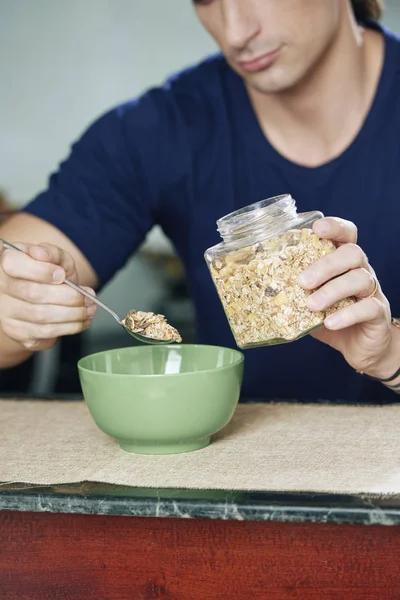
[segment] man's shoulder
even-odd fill
[[[132,133],[132,139],[139,140],[142,134],[146,139],[150,133],[155,136],[168,135],[177,138],[181,135],[194,134],[196,138],[205,134],[211,126],[215,126],[216,116],[221,117],[226,107],[226,100],[227,96],[224,91],[229,81],[232,81],[233,73],[221,54],[214,54],[196,64],[186,68],[169,76],[159,85],[151,87],[138,96],[115,107],[108,113],[107,120],[114,122],[114,127],[120,124],[123,130]]]
[[[154,147],[175,144],[175,148],[197,147],[218,121],[216,114],[221,117],[225,100],[222,90],[231,72],[222,54],[214,54],[195,64],[171,75],[160,85],[151,87],[136,97],[118,104],[96,118],[87,128],[77,141],[81,149],[106,148],[115,153],[117,147],[122,147],[129,152],[154,153]]]
[[[400,33],[394,31],[380,24],[379,28],[382,33],[383,33],[384,37],[396,46],[397,46],[398,51],[400,52]]]
[[[215,53],[198,62],[172,74],[166,80],[162,87],[163,89],[177,92],[187,90],[209,89],[213,87],[216,83],[224,80],[227,76],[229,72],[229,68],[224,57],[221,53]]]
[[[222,96],[222,92],[227,79],[231,77],[232,73],[222,54],[216,53],[195,64],[169,75],[161,84],[150,87],[138,96],[114,108],[117,112],[130,114],[140,112],[144,112],[155,115],[162,115],[166,112],[170,114],[175,108],[179,111],[201,105],[205,108],[211,104],[215,104],[217,98]]]
[[[395,65],[397,71],[400,67],[400,34],[380,24],[375,24],[374,29],[379,31],[383,35],[385,42],[385,58]]]

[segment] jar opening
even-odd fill
[[[296,217],[297,213],[295,201],[290,194],[284,194],[259,201],[229,214],[223,217],[217,221],[217,228],[221,236],[225,242],[232,242],[242,240],[246,240],[260,234],[262,230],[268,230],[272,236],[276,234]]]

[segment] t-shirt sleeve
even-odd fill
[[[92,124],[72,147],[68,157],[50,178],[48,188],[22,209],[53,224],[71,239],[87,258],[98,276],[101,285],[107,282],[124,264],[141,243],[157,219],[158,204],[165,188],[176,175],[176,165],[180,162],[176,146],[180,136],[173,107],[169,106],[162,89],[151,90],[135,101],[122,105],[107,113]],[[174,140],[175,148],[170,148]]]

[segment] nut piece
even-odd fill
[[[292,230],[253,245],[231,252],[225,256],[219,255],[210,263],[210,271],[238,346],[243,348],[260,346],[293,341],[322,325],[326,316],[356,301],[353,297],[337,303],[327,311],[313,312],[306,306],[306,299],[312,292],[304,290],[298,283],[299,275],[319,258],[335,250],[335,246],[332,241],[322,239],[315,235],[310,228]]]
[[[134,333],[139,333],[146,337],[164,341],[174,341],[181,343],[182,339],[178,331],[168,323],[164,315],[156,314],[152,312],[137,311],[133,309],[128,313],[123,321],[123,324]]]

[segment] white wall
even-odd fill
[[[19,204],[26,202],[45,185],[48,175],[66,153],[71,142],[94,117],[111,106],[137,94],[149,86],[161,82],[169,73],[202,57],[215,47],[197,22],[190,0],[0,0],[0,187],[4,187],[11,200]]]
[[[400,32],[400,4],[399,0],[384,0],[385,11],[384,12],[383,24],[395,31]]]

